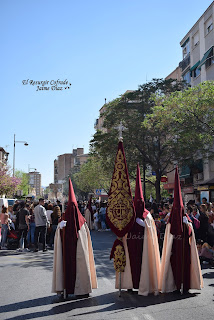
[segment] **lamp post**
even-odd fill
[[[15,133],[14,136],[14,147],[13,162],[13,178],[15,175],[15,147],[16,143],[24,143],[25,146],[28,146],[28,143],[25,141],[16,141],[15,138]]]

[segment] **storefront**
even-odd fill
[[[211,180],[206,181],[202,184],[197,187],[197,189],[200,193],[200,202],[202,202],[202,198],[204,197],[208,199],[206,200],[209,202],[214,202],[214,179],[209,179]]]

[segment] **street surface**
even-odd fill
[[[139,296],[135,293],[130,293],[123,290],[120,298],[118,294],[118,290],[114,290],[114,274],[113,261],[109,260],[110,251],[115,238],[114,234],[109,231],[91,231],[99,288],[92,293],[89,298],[75,300],[69,295],[69,300],[60,302],[56,295],[51,293],[53,255],[53,251],[43,252],[27,252],[19,253],[15,251],[0,251],[0,320],[8,319],[12,320],[33,319],[42,319],[49,320],[56,319],[97,320],[108,319],[159,320],[175,320],[180,319],[185,320],[214,319],[214,270],[207,265],[203,265],[204,290],[200,291],[192,291],[188,294],[182,296],[174,293],[165,294],[161,294],[157,296],[150,295],[147,297]]]

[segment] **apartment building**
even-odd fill
[[[8,157],[9,153],[5,151],[5,149],[1,147],[0,148],[0,171],[3,167],[7,166]]]
[[[88,154],[84,154],[84,148],[76,148],[78,149],[73,149],[72,153],[63,154],[58,156],[58,158],[54,160],[54,184],[63,184],[65,179],[70,173],[73,168],[80,166],[87,161],[88,157]]]
[[[203,14],[184,37],[180,43],[182,49],[183,59],[179,64],[179,67],[167,76],[166,79],[171,78],[180,80],[183,79],[193,87],[206,80],[214,80],[214,31],[213,27],[214,19],[214,0]],[[196,196],[205,197],[210,201],[214,201],[214,161],[210,159],[198,159],[191,168],[187,166],[182,167],[180,170],[180,176],[183,196],[186,202],[190,199],[194,199]],[[167,174],[168,182],[164,187],[170,191],[168,192],[173,192],[174,182],[174,172]]]
[[[183,55],[183,59],[178,66],[181,68],[182,78],[188,82],[192,87],[204,81],[209,80],[214,80],[214,32],[213,28],[214,14],[214,0],[211,4],[189,31],[181,41],[180,43],[182,50]]]
[[[31,189],[36,191],[35,192],[36,196],[40,196],[42,194],[41,183],[41,174],[35,170],[36,171],[32,171],[28,173],[29,179],[29,184]]]

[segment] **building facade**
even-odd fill
[[[181,41],[180,43],[182,50],[183,55],[183,59],[178,66],[181,68],[182,78],[188,82],[192,87],[204,81],[209,80],[214,80],[214,32],[213,28],[214,14],[214,0],[204,13],[193,26],[190,30]]]
[[[35,195],[38,196],[42,195],[41,182],[41,174],[35,170],[36,171],[33,171],[28,173],[29,179],[29,185],[31,189],[35,191]]]
[[[5,167],[7,166],[8,157],[9,153],[4,150],[4,148],[0,147],[0,170]]]
[[[76,148],[78,149],[73,149],[73,153],[59,155],[57,159],[54,160],[54,184],[63,184],[68,175],[70,174],[72,169],[79,167],[84,163],[86,162],[88,158],[88,154],[84,154],[84,148]]]
[[[182,49],[183,59],[179,64],[179,67],[166,77],[166,79],[173,78],[173,79],[184,80],[192,87],[197,85],[202,82],[208,80],[214,80],[214,32],[213,28],[214,18],[214,0],[204,13],[197,21],[181,41],[180,44]],[[180,169],[180,177],[182,188],[182,192],[185,202],[191,199],[206,196],[208,201],[214,201],[214,183],[210,183],[214,180],[214,161],[211,159],[199,159],[190,166],[185,166]],[[174,182],[174,173],[173,171],[167,175],[168,181],[164,187],[171,193],[173,192]],[[173,168],[168,168],[169,172]]]

